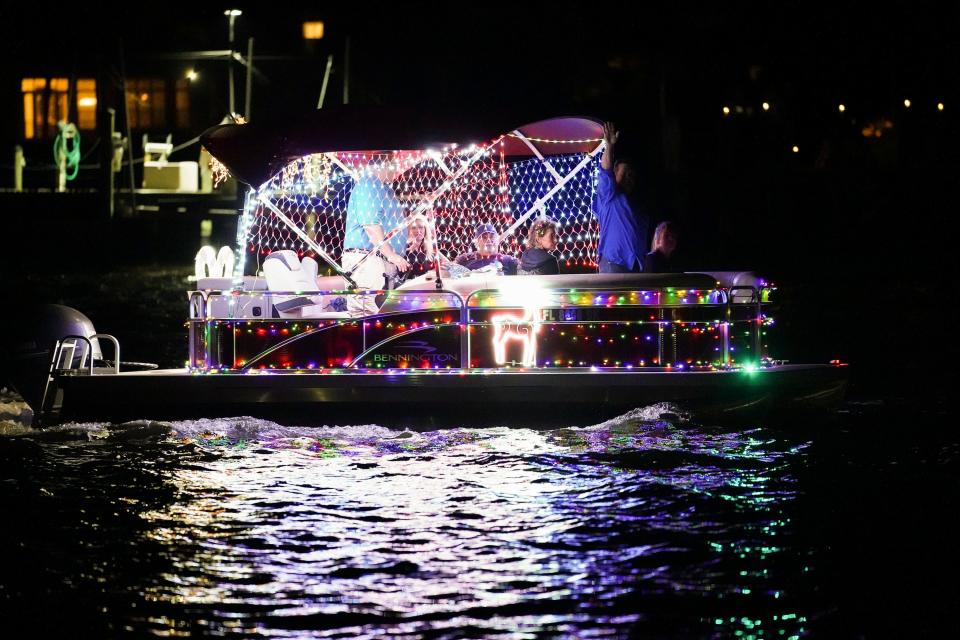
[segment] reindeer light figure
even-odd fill
[[[537,337],[541,327],[541,309],[537,306],[525,306],[523,316],[509,315],[498,315],[491,319],[494,329],[493,343],[495,360],[498,365],[506,364],[506,346],[509,341],[518,341],[523,343],[523,352],[521,365],[525,367],[536,367]]]

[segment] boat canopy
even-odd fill
[[[449,260],[474,249],[474,230],[480,225],[492,225],[499,234],[500,252],[519,258],[524,248],[524,237],[535,216],[553,219],[558,229],[557,259],[568,269],[595,269],[598,226],[591,209],[599,158],[604,146],[601,120],[570,115],[543,119],[515,114],[446,112],[378,107],[345,107],[314,112],[298,122],[219,125],[202,134],[202,143],[230,174],[251,186],[238,232],[237,275],[245,273],[245,255],[265,256],[280,249],[318,257],[353,286],[351,275],[341,265],[348,210],[356,192],[361,194],[356,208],[396,211],[400,201],[403,215],[390,214],[384,237],[353,271],[389,241],[418,269],[428,268],[437,250]]]
[[[201,144],[239,180],[255,188],[262,185],[295,160],[315,154],[349,152],[370,155],[386,151],[423,150],[453,145],[465,146],[490,142],[502,136],[503,152],[507,157],[536,157],[585,153],[594,149],[602,138],[602,123],[598,119],[579,116],[569,116],[540,119],[530,115],[497,113],[469,114],[462,111],[427,111],[423,109],[368,106],[345,106],[311,112],[307,117],[294,121],[218,125],[206,130],[201,137]]]

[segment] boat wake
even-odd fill
[[[562,463],[601,463],[616,462],[640,452],[670,452],[683,456],[701,456],[737,459],[757,458],[755,433],[760,429],[735,430],[706,427],[695,422],[693,415],[670,403],[659,403],[633,409],[621,415],[590,426],[559,426],[548,429],[532,429],[519,425],[503,425],[480,428],[453,427],[431,431],[393,429],[375,424],[313,426],[283,425],[269,420],[247,416],[164,422],[143,419],[116,424],[92,423],[69,423],[38,430],[22,424],[7,426],[1,435],[41,442],[99,442],[136,445],[137,442],[174,443],[216,455],[243,455],[286,451],[320,459],[341,458],[378,458],[394,456],[490,456],[490,463],[497,463],[502,456],[546,457]],[[758,457],[768,461],[777,458],[775,454]]]
[[[615,428],[626,425],[658,422],[665,421],[675,424],[682,424],[689,423],[693,416],[690,412],[686,411],[671,403],[664,402],[633,409],[621,415],[597,424],[588,428]]]
[[[636,408],[621,415],[590,426],[578,427],[559,425],[555,428],[532,430],[519,425],[500,425],[483,428],[461,428],[454,426],[427,432],[389,428],[375,424],[361,423],[351,425],[291,426],[249,416],[228,417],[166,422],[143,419],[114,424],[94,423],[69,423],[41,429],[30,428],[30,415],[24,416],[22,403],[0,403],[0,419],[3,425],[0,435],[23,437],[39,441],[134,441],[147,438],[167,438],[214,447],[243,447],[260,445],[283,448],[285,444],[295,446],[319,442],[364,444],[398,442],[460,442],[508,437],[510,433],[541,433],[548,441],[558,434],[583,434],[632,431],[689,425],[692,416],[670,403],[662,403]]]

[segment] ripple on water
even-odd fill
[[[425,433],[391,430],[375,425],[296,427],[245,417],[161,423],[142,420],[121,425],[75,424],[9,438],[4,447],[20,446],[21,475],[4,493],[38,520],[32,538],[22,538],[24,563],[62,545],[87,549],[86,554],[63,553],[51,571],[58,576],[57,597],[114,602],[98,619],[109,628],[158,632],[216,630],[222,633],[328,637],[507,635],[601,635],[642,628],[725,634],[751,626],[791,636],[806,624],[784,602],[800,571],[794,558],[782,553],[777,540],[791,526],[790,505],[795,493],[788,468],[806,444],[786,441],[758,428],[735,431],[696,425],[669,404],[639,409],[592,427],[536,431],[522,428],[454,429]],[[28,584],[18,594],[24,599],[32,593]]]

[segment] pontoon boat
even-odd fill
[[[373,422],[403,425],[593,423],[631,408],[661,402],[720,415],[761,408],[829,407],[841,398],[846,370],[833,364],[789,364],[775,360],[768,347],[773,287],[749,272],[602,275],[595,272],[598,226],[591,209],[598,159],[603,147],[601,122],[590,118],[564,117],[477,131],[461,119],[346,109],[319,113],[304,126],[220,125],[203,134],[203,143],[225,170],[250,186],[233,251],[199,253],[196,289],[188,293],[189,356],[185,369],[122,371],[117,341],[96,332],[81,315],[67,312],[51,351],[43,343],[19,352],[20,361],[43,371],[20,386],[40,425],[82,420],[168,419],[241,414],[318,424]],[[406,208],[405,219],[384,238],[410,234],[415,220],[429,227],[408,254],[416,277],[383,289],[361,290],[341,261],[345,219],[352,189],[362,175],[390,162],[401,176],[390,185]],[[558,221],[560,276],[503,276],[494,268],[472,272],[444,262],[471,248],[471,228],[489,222],[501,231],[501,252],[519,257],[528,226],[539,215]],[[114,343],[113,361],[104,361],[99,345],[105,337]],[[358,315],[350,303],[362,297],[368,310]]]

